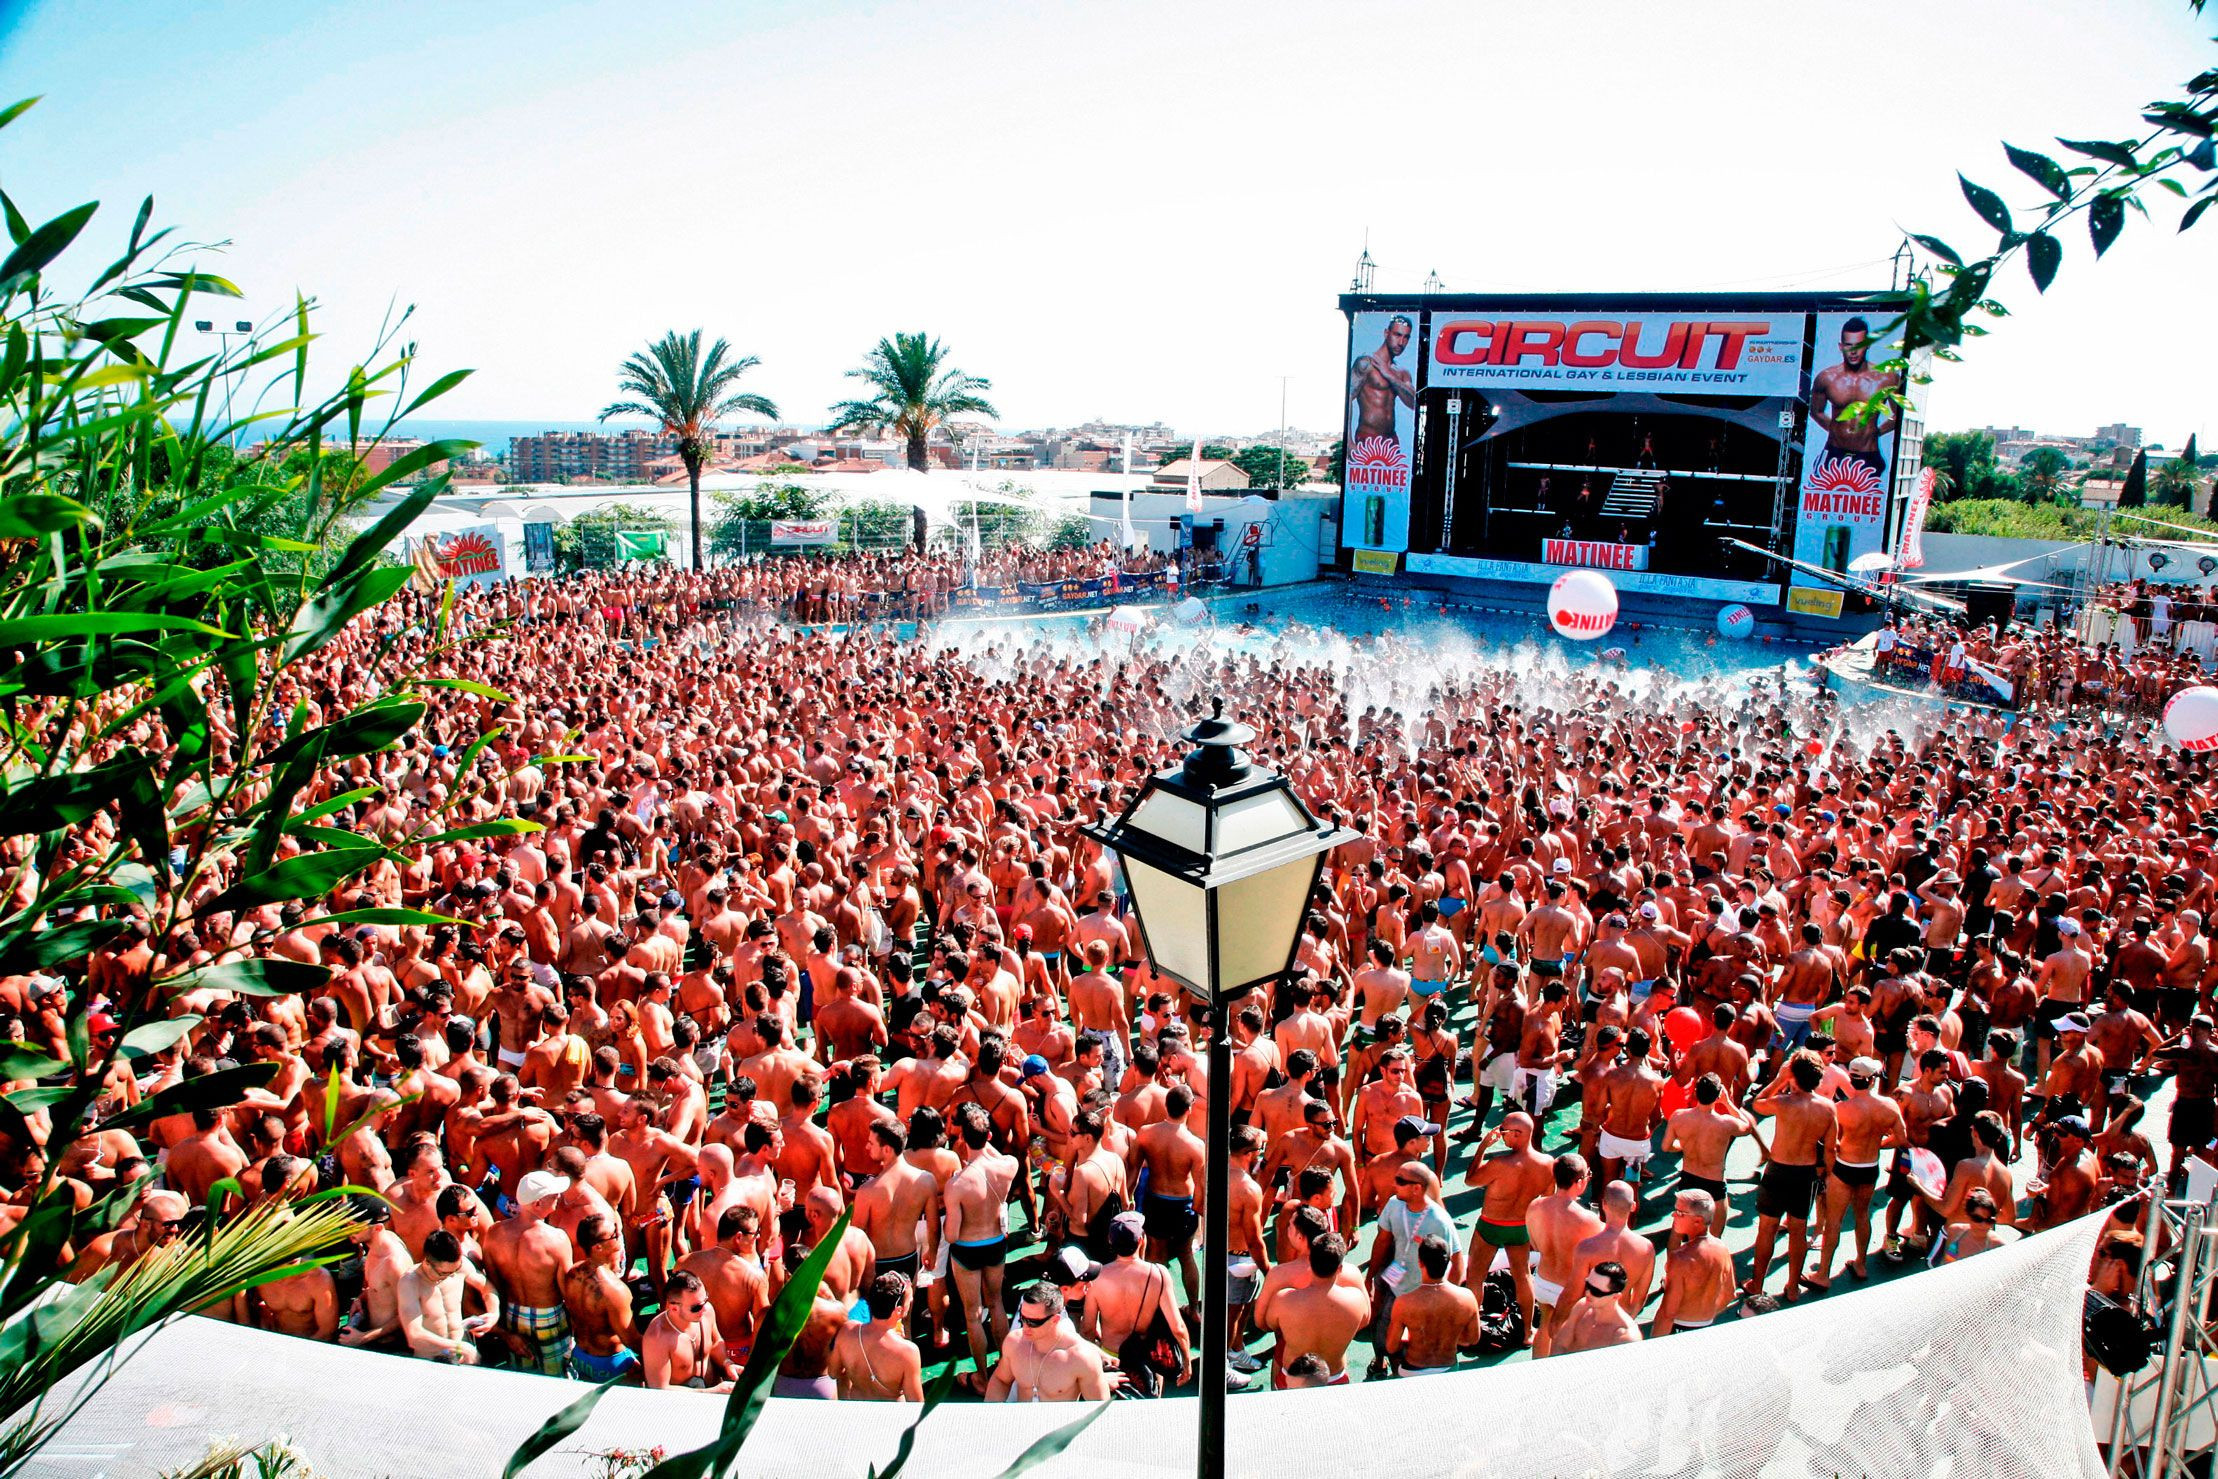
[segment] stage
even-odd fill
[[[1340,535],[1344,567],[1357,576],[1480,596],[1509,606],[1537,605],[1558,575],[1580,566],[1604,570],[1625,601],[1683,625],[1708,623],[1724,605],[1747,605],[1768,629],[1822,642],[1842,641],[1877,621],[1867,602],[1823,578],[1896,546],[1923,447],[1922,393],[1887,337],[1900,298],[1886,294],[1355,295],[1340,299],[1350,324],[1345,474]]]

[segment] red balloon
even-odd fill
[[[1814,757],[1821,755],[1825,747],[1821,740],[1813,738],[1807,742],[1805,748],[1808,754]]]
[[[1682,1005],[1671,1010],[1664,1018],[1664,1031],[1675,1050],[1682,1052],[1705,1036],[1702,1015],[1692,1007]]]
[[[1682,733],[1693,733],[1697,727],[1696,721],[1691,720],[1682,721],[1680,728]]]
[[[1670,1079],[1666,1083],[1660,1098],[1660,1112],[1665,1119],[1679,1110],[1691,1106],[1693,1102],[1693,1084]]]

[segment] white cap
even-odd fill
[[[1654,901],[1644,901],[1640,904],[1637,912],[1642,919],[1653,921],[1660,919],[1660,912],[1657,905]]]
[[[568,1190],[572,1184],[570,1178],[545,1170],[538,1170],[525,1175],[518,1182],[515,1199],[519,1206],[526,1206],[545,1198],[557,1196]]]
[[[1573,866],[1569,858],[1559,857],[1553,862],[1552,871],[1557,874],[1570,874],[1573,870]]]
[[[2080,926],[2078,922],[2068,916],[2059,916],[2057,923],[2059,935],[2066,938],[2077,936],[2080,932]]]

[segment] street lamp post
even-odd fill
[[[1201,1412],[1197,1460],[1198,1479],[1221,1479],[1225,1472],[1229,1148],[1232,1066],[1227,1006],[1251,990],[1278,982],[1292,967],[1305,913],[1326,853],[1358,835],[1313,817],[1284,776],[1251,761],[1240,747],[1256,739],[1251,728],[1223,718],[1222,698],[1184,738],[1196,746],[1180,768],[1153,775],[1117,820],[1079,829],[1120,859],[1150,964],[1211,1009],[1202,1353],[1197,1375]]]

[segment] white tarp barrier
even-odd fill
[[[2100,1218],[1951,1265],[1762,1316],[1603,1352],[1329,1390],[1234,1397],[1228,1405],[1228,1473],[1246,1479],[1430,1479],[1434,1476],[1861,1475],[2052,1479],[2101,1479],[2081,1373],[2081,1297]],[[146,1475],[199,1458],[209,1434],[257,1438],[285,1434],[327,1475],[497,1475],[516,1444],[586,1387],[522,1374],[466,1369],[315,1344],[197,1319],[162,1331],[91,1400],[29,1471],[49,1475]],[[750,1479],[856,1479],[889,1460],[914,1408],[773,1399],[737,1466]],[[1196,1401],[1118,1402],[1043,1474],[1178,1479],[1193,1472]],[[1081,1415],[1074,1407],[948,1405],[923,1426],[909,1473],[934,1479],[990,1479],[1040,1436]],[[590,1449],[698,1446],[717,1431],[724,1399],[696,1393],[612,1391],[587,1425],[529,1471],[532,1476],[582,1475]]]

